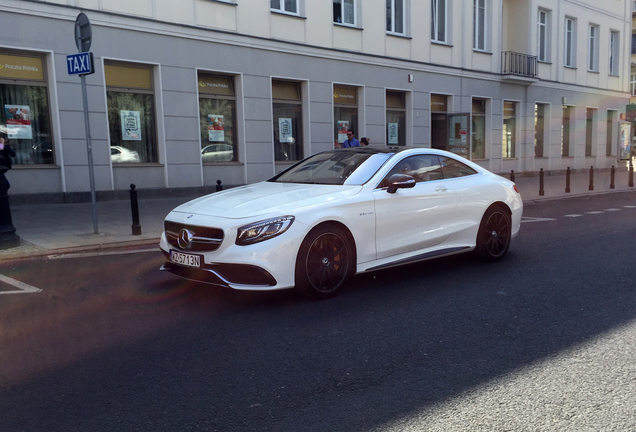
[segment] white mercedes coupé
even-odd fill
[[[176,208],[166,216],[160,247],[168,260],[161,268],[186,279],[243,290],[274,290],[294,287],[310,297],[327,298],[338,292],[352,275],[453,254],[472,252],[486,261],[498,261],[507,253],[511,240],[519,233],[523,202],[514,183],[452,153],[428,148],[357,147],[327,151],[308,157],[268,180],[211,194],[191,201]]]

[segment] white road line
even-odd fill
[[[522,218],[521,223],[530,222],[538,222],[553,221],[557,219],[552,218],[538,218],[528,217],[522,216]]]
[[[47,256],[47,259],[56,259],[79,258],[101,256],[121,255],[128,254],[151,252],[160,252],[160,248],[156,247],[155,248],[149,249],[130,250],[116,251],[89,252],[83,253],[71,253],[67,254],[51,255]]]
[[[625,205],[622,207],[627,208],[636,208],[636,205]]]
[[[4,291],[0,290],[0,294],[16,294],[33,293],[37,293],[43,291],[40,289],[27,284],[8,277],[0,274],[0,281],[8,284],[18,288],[20,290]]]
[[[584,212],[587,214],[601,214],[604,212],[602,211],[592,211],[588,212]]]
[[[603,211],[611,212],[622,211],[622,209],[616,208],[608,208],[610,209],[606,209]]]
[[[578,217],[582,217],[584,215],[578,214],[567,214],[569,215],[564,215],[564,217],[574,218]]]

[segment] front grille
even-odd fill
[[[221,229],[183,224],[169,221],[164,221],[164,228],[167,241],[172,246],[180,250],[195,252],[209,252],[217,250],[223,242],[224,234]],[[188,231],[188,235],[183,237],[188,237],[189,241],[180,241],[180,237],[184,229]]]

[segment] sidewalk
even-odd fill
[[[133,246],[157,247],[162,231],[164,218],[175,207],[196,197],[186,197],[139,200],[139,212],[142,235],[132,235],[132,216],[130,200],[97,202],[98,235],[94,234],[92,203],[25,205],[12,206],[11,211],[13,223],[21,240],[21,246],[0,251],[0,260],[60,254],[64,253]],[[614,189],[610,189],[610,170],[594,171],[594,191],[589,191],[589,171],[581,171],[571,175],[570,193],[565,193],[566,179],[565,174],[544,176],[544,195],[540,195],[540,176],[516,176],[515,181],[525,203],[549,199],[560,199],[569,197],[596,194],[636,191],[636,188],[628,186],[628,171],[624,168],[616,170]]]

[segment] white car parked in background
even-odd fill
[[[137,151],[128,149],[124,147],[118,146],[111,146],[111,161],[114,163],[128,163],[132,162],[133,163],[140,162],[139,156]]]
[[[295,287],[313,298],[326,298],[336,293],[351,275],[448,255],[473,251],[486,261],[497,261],[506,255],[512,238],[519,232],[523,203],[514,183],[452,153],[428,148],[392,148],[358,147],[323,152],[307,158],[267,181],[227,190],[199,198],[177,207],[166,218],[160,246],[167,259],[162,269],[188,279],[239,289],[271,290]]]

